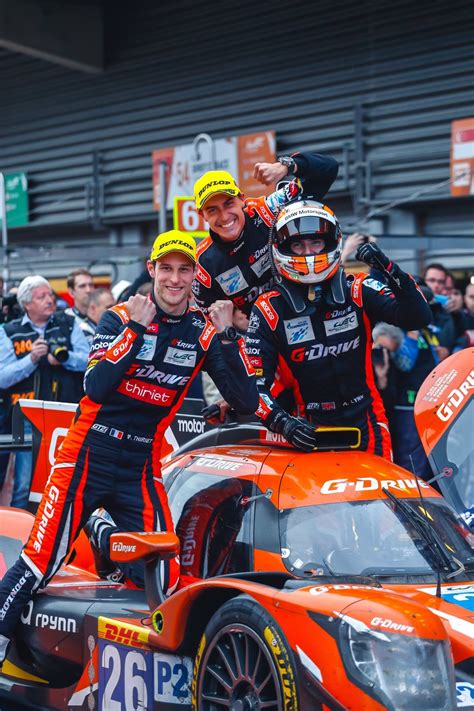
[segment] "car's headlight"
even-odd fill
[[[391,711],[413,710],[415,699],[417,711],[448,711],[456,707],[455,696],[454,672],[449,644],[442,640],[428,640],[406,635],[373,630],[359,621],[345,617],[341,620],[340,631],[340,639],[343,661],[349,676],[354,682],[380,701]]]

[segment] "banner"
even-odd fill
[[[160,189],[159,185],[160,163],[164,162],[167,166],[167,209],[172,210],[175,197],[193,195],[193,187],[196,180],[208,170],[218,169],[230,172],[236,179],[243,193],[247,196],[268,195],[274,190],[274,186],[264,186],[253,178],[254,165],[258,162],[272,162],[276,160],[274,130],[265,132],[217,139],[213,141],[213,151],[204,140],[196,146],[189,144],[159,149],[152,151],[154,209],[159,210]]]
[[[474,118],[468,118],[452,122],[451,133],[451,195],[455,196],[474,195]]]

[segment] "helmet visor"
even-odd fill
[[[292,254],[292,243],[302,240],[324,240],[324,248],[321,252],[328,253],[333,251],[337,248],[339,241],[339,234],[336,225],[325,219],[313,215],[298,217],[289,221],[284,225],[278,229],[276,235],[279,248],[283,253]]]

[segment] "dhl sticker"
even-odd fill
[[[114,621],[108,618],[103,617],[99,617],[98,622],[98,634],[99,638],[108,640],[123,645],[142,649],[149,648],[148,642],[149,634],[148,630],[138,628],[125,622]]]

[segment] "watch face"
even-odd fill
[[[225,334],[227,339],[233,341],[238,339],[238,334],[236,329],[232,326],[225,328]]]

